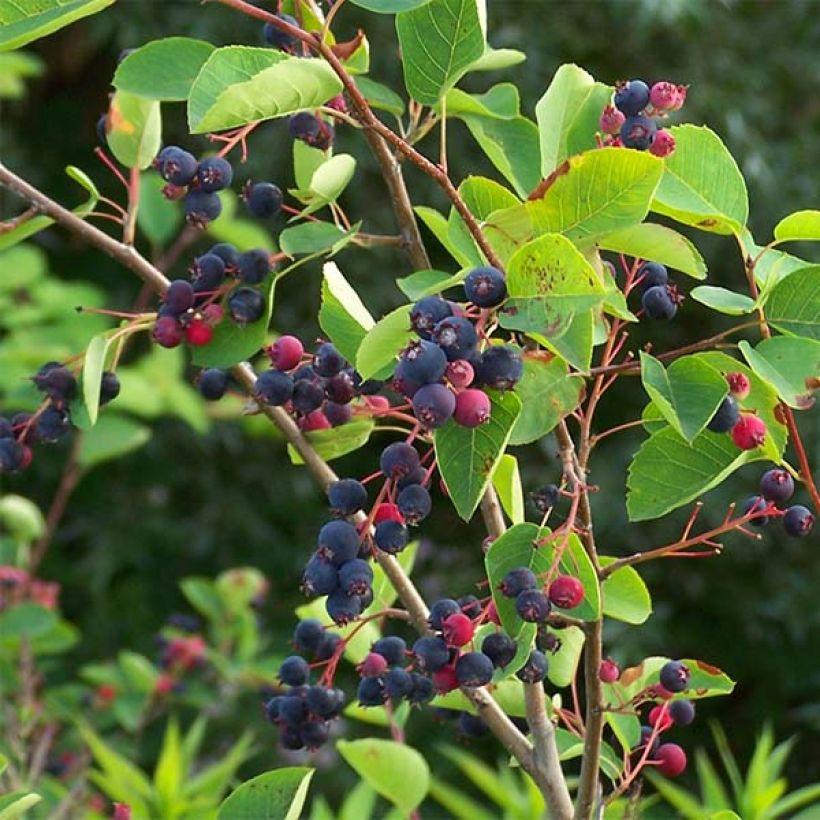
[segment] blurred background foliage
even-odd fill
[[[72,678],[74,668],[128,648],[154,657],[154,637],[170,613],[187,609],[177,583],[187,575],[209,576],[238,565],[259,567],[273,584],[260,615],[270,646],[285,648],[299,603],[298,578],[326,510],[323,497],[304,472],[289,465],[283,445],[258,424],[206,418],[181,392],[148,414],[139,405],[184,367],[178,356],[163,356],[134,367],[135,399],[122,409],[137,416],[150,416],[153,436],[126,457],[87,470],[40,571],[43,578],[60,581],[64,616],[82,631],[82,640],[53,675]],[[581,2],[489,0],[490,43],[526,51],[527,63],[503,72],[470,75],[464,87],[478,92],[503,79],[519,84],[528,116],[560,63],[576,62],[605,83],[627,78],[666,79],[691,85],[684,118],[717,130],[737,159],[749,186],[752,229],[758,241],[769,239],[774,222],[790,211],[820,206],[818,139],[820,109],[820,16],[815,3],[654,0]],[[656,606],[653,618],[641,629],[614,623],[607,636],[606,652],[626,666],[649,654],[701,657],[725,669],[739,683],[733,697],[699,704],[699,719],[682,741],[689,748],[709,743],[706,717],[721,717],[736,749],[750,749],[756,732],[767,721],[779,739],[799,733],[799,752],[788,759],[787,774],[798,785],[816,777],[820,748],[820,610],[815,602],[820,579],[817,539],[782,540],[776,529],[757,542],[730,535],[723,556],[709,561],[670,561],[643,567]],[[70,163],[85,169],[108,196],[121,194],[93,153],[96,120],[107,107],[108,83],[121,50],[167,35],[199,36],[216,44],[261,44],[260,26],[225,8],[188,0],[123,3],[33,45],[21,65],[3,76],[0,150],[7,165],[63,202],[78,202],[78,190],[62,171]],[[593,461],[596,527],[601,550],[618,555],[675,539],[687,512],[628,526],[623,502],[626,466],[644,434],[630,431],[605,440]],[[58,304],[67,311],[78,301],[128,310],[140,289],[131,274],[62,231],[48,230],[35,238],[51,271],[66,285]],[[481,574],[481,523],[464,527],[439,495],[435,515],[423,527],[417,577],[426,597],[467,594]],[[406,258],[394,253],[350,248],[337,260],[375,315],[402,301],[392,280],[409,272]],[[342,199],[351,219],[364,219],[364,231],[388,233],[394,230],[383,184],[371,158],[349,130],[340,127],[338,145],[360,158],[356,178]],[[274,312],[273,329],[316,339],[320,265],[313,262],[283,283]],[[348,6],[337,18],[337,39],[352,37],[361,26],[373,44],[370,75],[401,91],[402,81],[391,20]],[[671,325],[634,328],[632,347],[651,341],[655,353],[721,331],[726,320],[689,300]],[[249,161],[238,177],[271,180],[292,186],[290,147],[284,122],[273,122],[251,137]],[[2,490],[23,493],[48,509],[70,444],[40,451],[32,468],[20,477],[3,478]],[[241,771],[248,775],[285,763],[255,703],[243,701],[233,714],[221,717],[236,738],[248,725],[259,730],[260,751]],[[741,289],[742,265],[730,238],[694,235],[708,263],[711,283]],[[647,399],[636,380],[624,379],[600,406],[599,430],[637,416]],[[753,494],[761,467],[751,465],[706,497],[703,525],[721,520],[727,504]],[[517,449],[527,491],[560,476],[553,443]],[[456,180],[471,172],[496,176],[461,124],[451,126],[451,171]],[[165,105],[164,139],[202,154],[209,146],[206,139],[186,137],[183,106]],[[319,756],[321,790],[334,803],[352,779],[326,748]],[[422,714],[408,723],[408,741],[422,748],[453,733]],[[405,168],[414,202],[444,207],[441,193],[412,168]],[[371,473],[378,441],[334,465],[344,475]],[[59,318],[71,326],[61,338],[88,339],[97,329],[96,318],[72,315]],[[811,461],[820,464],[820,431],[809,413],[800,416]],[[18,387],[20,351],[3,361],[3,389],[9,391],[7,373]],[[12,337],[9,322],[21,306],[3,302],[0,347]],[[204,237],[170,272],[179,275],[209,240]],[[501,755],[491,741],[478,741],[474,748],[493,762]],[[447,268],[449,261],[429,236],[434,265]],[[46,357],[24,345],[32,371]],[[13,216],[18,203],[4,199],[0,217]],[[794,250],[815,259],[816,248]],[[435,153],[435,138],[421,146]],[[15,275],[10,263],[0,277]]]

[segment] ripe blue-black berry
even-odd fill
[[[101,406],[113,401],[119,395],[121,387],[119,379],[113,371],[106,371],[102,374],[101,381],[99,402]]]
[[[344,694],[342,690],[333,688],[329,688],[319,685],[315,685],[308,688],[305,700],[308,711],[312,714],[324,718],[330,718],[338,715],[344,702]]]
[[[51,405],[44,410],[39,416],[36,422],[35,435],[36,440],[45,443],[54,443],[58,441],[71,431],[71,422],[68,414],[64,409]]]
[[[666,663],[661,669],[659,675],[659,679],[662,686],[667,690],[674,693],[685,691],[688,687],[689,681],[691,675],[690,671],[686,665],[679,661],[671,660]]]
[[[369,563],[359,558],[355,558],[342,565],[339,569],[339,586],[349,595],[364,595],[371,586],[373,581],[373,571]]]
[[[319,376],[327,378],[335,376],[342,370],[346,363],[344,358],[332,343],[327,342],[320,345],[313,358],[313,366],[316,372]]]
[[[25,449],[15,438],[2,438],[0,441],[0,473],[9,473],[17,471],[22,467],[25,457]]]
[[[279,719],[291,725],[298,725],[307,719],[307,707],[304,698],[299,694],[290,694],[283,696],[279,704]]]
[[[691,724],[694,720],[696,711],[695,706],[691,701],[683,699],[674,701],[669,705],[668,714],[676,726],[685,726]]]
[[[402,551],[406,546],[408,542],[408,534],[407,527],[403,524],[399,522],[391,520],[384,520],[376,525],[373,537],[374,541],[378,548],[387,553],[392,554],[396,554]]]
[[[401,360],[404,364],[403,371],[403,376],[416,384],[420,386],[437,382],[441,380],[447,367],[447,358],[444,352],[437,344],[422,339],[411,344],[402,354]]]
[[[477,346],[478,338],[473,324],[465,317],[450,316],[438,322],[433,329],[432,340],[444,350],[448,361],[453,361],[459,359],[468,359]]]
[[[485,722],[479,717],[466,712],[461,712],[458,717],[458,723],[459,731],[466,737],[476,739],[480,738],[487,734],[489,729]]]
[[[449,662],[450,651],[443,639],[439,637],[424,636],[414,643],[412,650],[415,660],[421,670],[430,673],[440,670]]]
[[[324,388],[325,394],[328,400],[338,404],[347,404],[357,395],[352,373],[348,367],[334,376],[330,377],[325,384]]]
[[[413,688],[409,696],[410,703],[417,705],[422,705],[431,702],[436,694],[434,682],[431,679],[423,675],[415,673],[412,673]]]
[[[194,302],[194,289],[190,282],[182,279],[178,279],[171,282],[163,298],[164,303],[171,315],[179,315],[191,308]]]
[[[557,485],[553,484],[548,484],[529,494],[530,498],[537,511],[544,514],[550,509],[557,505],[560,495],[560,491]]]
[[[162,150],[155,160],[155,166],[163,179],[173,185],[182,187],[191,183],[196,173],[198,164],[196,158],[188,152],[176,146],[168,146]]]
[[[270,369],[260,374],[257,378],[254,388],[254,396],[258,401],[275,406],[281,406],[290,400],[294,390],[294,381],[288,374],[274,369]]]
[[[424,467],[420,466],[403,477],[397,482],[397,489],[400,491],[409,486],[418,485],[422,484],[425,480],[427,476],[427,472]]]
[[[288,127],[290,135],[295,139],[299,139],[308,142],[314,139],[319,135],[320,129],[320,124],[318,118],[314,115],[308,112],[302,112],[292,115],[288,122]]]
[[[638,150],[645,150],[650,147],[657,131],[657,125],[653,119],[643,116],[628,117],[622,126],[620,132],[621,142],[625,147]]]
[[[676,302],[671,296],[668,285],[651,287],[644,291],[641,302],[647,316],[652,319],[659,320],[669,320],[673,318],[677,311],[677,306]]]
[[[503,302],[507,293],[505,277],[501,271],[494,267],[487,266],[473,269],[468,274],[464,282],[465,295],[470,302],[482,308],[494,308]]]
[[[227,389],[229,381],[229,376],[227,372],[217,368],[210,368],[205,370],[200,374],[198,382],[198,388],[200,393],[206,400],[215,401],[221,399],[224,395]]]
[[[360,705],[364,707],[373,706],[379,706],[383,705],[387,697],[384,689],[383,681],[379,678],[364,678],[360,680],[357,690],[357,699]]]
[[[646,262],[639,267],[636,275],[640,282],[643,292],[652,287],[663,286],[668,283],[668,273],[667,269],[663,264],[655,262]]]
[[[243,325],[255,322],[261,318],[265,310],[265,298],[259,291],[249,287],[240,287],[232,293],[228,300],[228,310],[231,317],[237,324]]]
[[[449,302],[438,296],[431,296],[420,299],[412,308],[410,314],[411,326],[422,339],[430,340],[435,325],[442,320],[452,315],[452,308]]]
[[[491,661],[494,667],[499,668],[503,667],[510,663],[515,656],[517,649],[515,641],[509,636],[502,632],[496,632],[486,636],[482,642],[481,647],[481,652],[485,654]]]
[[[501,345],[495,345],[486,349],[483,353],[476,372],[477,379],[482,383],[490,387],[502,390],[512,389],[520,380],[523,374],[523,362],[519,351],[511,346]]]
[[[785,512],[783,518],[783,524],[786,531],[790,536],[801,537],[808,535],[812,530],[814,523],[814,516],[810,510],[804,506],[800,505],[795,505],[788,508]]]
[[[238,263],[240,254],[238,249],[233,245],[229,243],[218,243],[211,247],[205,255],[214,255],[219,257],[222,261],[226,271],[235,271],[238,266]]]
[[[499,585],[499,589],[505,597],[512,598],[516,598],[522,591],[536,589],[539,585],[536,577],[532,571],[526,567],[518,567],[509,571],[504,577]]]
[[[327,721],[308,721],[299,728],[300,738],[303,744],[307,749],[312,750],[318,749],[322,745],[329,739],[330,729],[330,723]]]
[[[449,388],[442,384],[428,384],[419,388],[413,395],[412,403],[414,415],[426,428],[433,429],[441,427],[453,415],[456,405],[456,396]]]
[[[338,572],[333,563],[322,555],[314,554],[306,565],[303,576],[302,589],[307,596],[317,596],[328,595],[336,590],[338,586]]]
[[[204,228],[209,222],[218,218],[222,210],[222,204],[218,195],[200,189],[188,191],[184,198],[184,207],[187,221],[194,226]]]
[[[352,515],[364,508],[367,502],[367,489],[361,482],[351,478],[346,478],[335,481],[328,486],[327,494],[331,509],[334,514],[340,516]]]
[[[461,607],[458,602],[452,599],[446,598],[435,601],[431,607],[428,618],[428,622],[432,628],[438,631],[442,631],[444,622],[450,615],[461,613]]]
[[[10,420],[5,417],[0,416],[0,439],[7,438],[11,438],[15,435]]]
[[[343,425],[350,421],[352,417],[352,407],[348,404],[343,405],[332,402],[327,402],[323,410],[326,417],[332,427],[338,427]]]
[[[213,295],[224,282],[226,269],[223,259],[215,253],[209,253],[195,259],[191,270],[193,277],[193,291],[198,295]]]
[[[397,667],[389,671],[384,678],[384,687],[386,695],[391,699],[398,700],[409,696],[413,690],[414,684],[412,675],[404,669]]]
[[[429,492],[423,487],[417,484],[413,484],[404,488],[399,494],[396,501],[398,507],[408,524],[415,525],[419,523],[428,516],[432,508],[432,501]]]
[[[525,665],[516,672],[516,676],[523,682],[533,684],[544,680],[548,670],[548,661],[545,655],[538,649],[532,651]]]
[[[548,598],[541,590],[535,589],[524,589],[516,598],[516,611],[523,620],[529,622],[541,622],[546,620],[551,610],[551,606]]]
[[[320,621],[316,619],[306,619],[298,622],[293,634],[293,643],[297,650],[301,652],[315,654],[325,633],[322,625]]]
[[[481,652],[468,652],[459,656],[456,662],[455,669],[457,679],[460,686],[473,687],[483,686],[491,681],[494,670],[493,662],[488,656]]]
[[[265,706],[265,711],[267,719],[272,723],[278,723],[280,719],[280,707],[284,696],[280,695],[270,699]]]
[[[330,659],[334,655],[342,640],[341,636],[333,632],[326,632],[320,642],[315,655],[317,661],[322,661]]]
[[[618,85],[613,100],[615,107],[628,117],[633,117],[639,114],[650,102],[650,90],[647,84],[643,80],[636,79],[631,81]]]
[[[308,682],[310,672],[309,665],[305,659],[297,655],[293,655],[285,659],[280,666],[278,675],[283,684],[294,686],[300,686]]]
[[[405,659],[406,645],[405,641],[399,636],[386,636],[375,641],[371,647],[371,651],[380,655],[387,661],[388,665],[393,666],[403,663]]]
[[[482,612],[482,608],[481,603],[477,597],[473,595],[468,595],[457,598],[457,602],[461,608],[462,612],[468,617],[474,620],[480,616]]]
[[[290,52],[298,46],[299,40],[291,34],[278,28],[274,25],[268,22],[263,26],[263,36],[266,43],[280,50]],[[292,16],[282,12],[278,12],[274,16],[296,28],[300,28],[298,21]]]
[[[422,385],[409,377],[407,372],[409,368],[407,362],[402,359],[397,363],[394,373],[391,386],[397,392],[408,398],[412,398],[417,391]]]
[[[294,409],[298,412],[305,415],[309,414],[321,407],[325,399],[324,389],[322,385],[314,382],[306,378],[294,380],[294,386],[292,400]]]
[[[318,552],[333,562],[337,567],[356,557],[359,549],[359,537],[356,528],[346,521],[340,520],[334,520],[323,525],[318,535]]]
[[[337,625],[344,625],[358,618],[364,608],[363,603],[363,599],[358,595],[347,595],[340,587],[327,597],[325,605],[327,613]]]
[[[743,513],[746,514],[750,512],[759,512],[765,510],[769,504],[762,496],[752,496],[745,501],[743,507]],[[770,519],[769,516],[760,516],[750,519],[749,524],[756,527],[762,527],[768,524]]]
[[[380,458],[380,469],[387,478],[398,480],[408,475],[420,466],[419,454],[411,445],[404,442],[394,442],[386,447],[382,452]]]
[[[193,183],[202,191],[212,193],[230,186],[233,178],[233,170],[230,162],[223,157],[211,157],[203,160],[198,164]]]
[[[283,749],[294,751],[304,749],[304,744],[301,738],[301,723],[295,723],[293,724],[288,724],[282,727],[279,740],[280,744]]]
[[[793,495],[794,489],[794,481],[791,475],[787,470],[779,468],[775,468],[768,471],[761,477],[760,486],[760,494],[767,500],[776,503],[782,503],[788,500]]]
[[[740,419],[740,411],[736,401],[732,396],[727,395],[722,401],[714,415],[707,425],[707,429],[716,433],[725,433],[730,431]]]
[[[281,189],[273,183],[265,182],[259,182],[248,187],[243,195],[249,212],[255,217],[264,219],[273,217],[279,212],[283,203],[283,195]]]
[[[271,271],[270,257],[266,250],[261,248],[247,251],[239,255],[237,268],[239,277],[246,283],[250,285],[259,285]]]
[[[69,401],[76,395],[77,389],[76,378],[68,369],[56,362],[48,362],[41,367],[32,379],[37,389],[56,401]]]

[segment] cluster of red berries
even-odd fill
[[[618,83],[611,103],[606,105],[600,117],[599,126],[605,137],[602,144],[608,146],[622,146],[638,150],[647,150],[654,155],[662,158],[670,155],[675,149],[675,139],[669,131],[658,127],[656,120],[682,108],[686,99],[687,87],[664,81],[655,83],[651,88],[642,80],[636,79],[628,82]]]
[[[0,415],[0,473],[14,473],[24,470],[32,461],[31,445],[38,443],[47,444],[56,443],[72,431],[70,404],[78,394],[78,384],[76,376],[65,366],[58,362],[48,362],[42,366],[32,378],[35,387],[45,395],[44,400],[34,413],[20,412],[9,418]],[[101,379],[99,405],[103,405],[116,398],[120,390],[119,380],[113,372],[105,371]]]
[[[0,612],[26,602],[32,602],[51,611],[57,608],[60,589],[60,585],[55,582],[48,582],[32,577],[26,570],[10,565],[0,565]]]
[[[793,505],[781,511],[777,505],[785,503],[792,497],[795,487],[793,478],[787,470],[779,468],[773,468],[764,473],[760,480],[759,494],[752,496],[745,501],[743,508],[744,513],[752,512],[765,514],[754,517],[749,522],[752,526],[763,527],[767,525],[772,517],[782,518],[783,526],[787,534],[794,537],[805,537],[812,531],[815,519],[811,511],[803,505]]]

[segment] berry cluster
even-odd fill
[[[357,699],[360,705],[367,707],[382,705],[389,699],[395,704],[406,698],[411,705],[422,705],[431,701],[435,695],[435,688],[432,679],[407,668],[406,662],[409,654],[404,640],[397,636],[387,636],[378,640],[373,644],[369,653],[357,668],[361,677],[357,691]]]
[[[767,513],[753,518],[749,522],[752,526],[763,527],[767,525],[772,517],[781,517],[786,534],[795,537],[805,537],[812,531],[815,518],[811,511],[803,505],[793,505],[781,511],[776,505],[785,503],[792,497],[795,487],[793,478],[787,470],[779,468],[773,468],[764,473],[760,480],[759,494],[752,496],[745,501],[743,507],[744,512]]]
[[[46,396],[35,413],[18,413],[10,419],[0,415],[0,473],[12,473],[20,471],[28,467],[32,459],[31,445],[37,443],[48,444],[58,442],[72,430],[70,403],[78,394],[78,383],[75,375],[66,367],[58,362],[48,362],[39,369],[32,379],[36,388]],[[101,379],[99,405],[103,406],[114,399],[120,392],[120,382],[113,372],[105,371]]]
[[[641,79],[618,83],[611,103],[606,105],[600,117],[599,125],[602,132],[607,135],[602,144],[609,146],[621,146],[638,150],[648,150],[654,155],[662,158],[670,155],[675,149],[675,139],[668,130],[658,127],[656,119],[665,117],[670,113],[681,109],[686,99],[687,87],[664,81],[655,83],[651,88]]]
[[[547,621],[553,605],[562,609],[569,610],[579,606],[584,598],[584,589],[582,583],[573,576],[560,575],[554,578],[546,588],[530,568],[521,566],[510,570],[503,578],[499,588],[503,596],[515,600],[516,612],[524,621],[543,624]]]
[[[670,284],[667,268],[661,263],[648,261],[642,264],[636,272],[636,283],[641,287],[642,293],[641,302],[644,312],[650,319],[659,320],[670,320],[676,315],[679,304],[683,301],[683,297],[674,284]]]
[[[48,582],[32,577],[26,570],[10,565],[0,565],[0,613],[7,609],[29,601],[50,610],[57,609],[60,586],[57,582]]]
[[[723,400],[707,425],[707,429],[716,433],[730,433],[734,444],[742,450],[750,450],[760,446],[764,443],[766,434],[766,426],[764,421],[752,413],[742,413],[738,402],[748,397],[751,385],[750,381],[746,375],[739,372],[726,374],[726,378],[729,385],[729,394]]]
[[[222,321],[226,313],[235,324],[242,326],[257,321],[264,314],[266,305],[265,296],[259,288],[275,268],[268,251],[260,248],[240,253],[232,244],[220,243],[195,259],[191,268],[191,280],[177,279],[171,282],[159,308],[153,334],[155,341],[163,347],[174,348],[184,341],[193,346],[207,345],[212,339],[214,327]]]

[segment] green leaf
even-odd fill
[[[288,767],[267,772],[250,779],[239,786],[221,803],[216,820],[260,820],[260,818],[274,818],[284,820],[296,820],[300,817],[314,769],[305,767]]]
[[[473,264],[471,254],[466,253],[456,244],[452,242],[449,236],[449,224],[447,219],[439,212],[432,208],[425,206],[414,206],[415,213],[461,267],[469,267]]]
[[[718,136],[708,128],[687,124],[669,128],[676,141],[676,151],[665,160],[665,170],[652,206],[654,211],[686,224],[706,231],[724,234],[740,232],[748,219],[748,197],[744,180],[736,162]]]
[[[419,7],[398,14],[396,22],[406,87],[413,98],[422,104],[433,105],[466,73],[472,63],[484,55],[485,39],[480,20],[477,0],[431,0]]]
[[[560,641],[559,649],[549,655],[548,680],[559,688],[567,687],[575,680],[585,639],[584,632],[577,627],[573,626],[560,630],[547,629]]]
[[[759,377],[777,391],[778,395],[786,404],[797,409],[807,409],[815,403],[812,395],[820,386],[820,342],[813,339],[794,337],[775,336],[764,340],[753,349],[744,339],[739,344],[739,349],[749,365]]]
[[[0,51],[12,50],[52,33],[84,17],[95,14],[112,4],[115,0],[37,0],[37,2],[14,0],[0,0]]]
[[[163,245],[171,240],[177,233],[182,221],[182,214],[178,204],[165,198],[162,193],[165,182],[158,173],[152,171],[140,175],[140,205],[137,217],[138,226],[152,245]]]
[[[83,367],[82,376],[83,397],[88,417],[92,426],[96,423],[98,416],[102,374],[104,369],[106,355],[111,337],[107,334],[101,334],[92,338],[86,350]]]
[[[636,625],[644,623],[652,613],[652,604],[650,594],[644,581],[633,567],[623,567],[605,579],[602,584],[603,614],[607,617]],[[599,562],[602,567],[607,567],[617,559],[607,556],[599,556]]]
[[[675,360],[666,371],[660,361],[641,350],[640,355],[642,382],[649,396],[671,426],[690,443],[703,430],[728,392],[727,382],[723,375],[704,361],[693,356],[685,356]]]
[[[427,4],[431,0],[350,0],[353,4],[361,7],[373,12],[387,14],[398,13],[412,10]]]
[[[820,340],[820,266],[809,266],[791,273],[777,283],[771,291],[766,301],[765,310],[767,321],[783,333]]]
[[[660,670],[670,659],[665,657],[653,656],[646,658],[637,666],[624,669],[617,683],[603,686],[607,699],[611,702],[619,702],[617,696],[627,700],[650,685],[657,684]],[[694,659],[680,659],[690,670],[689,688],[678,697],[688,699],[698,699],[723,695],[731,693],[734,688],[734,681],[720,669],[702,661]]]
[[[641,724],[639,719],[636,715],[607,711],[605,715],[606,722],[610,727],[624,750],[628,752],[638,746],[641,739]]]
[[[190,90],[188,98],[188,121],[191,132],[195,134],[228,129],[259,121],[317,108],[342,90],[341,82],[333,71],[323,60],[290,56],[274,49],[228,46],[214,51],[203,65]]]
[[[0,613],[0,646],[13,646],[23,639],[32,640],[49,632],[57,624],[57,617],[54,612],[38,604],[26,602],[8,608]]]
[[[311,180],[315,171],[331,156],[328,152],[309,146],[301,140],[294,140],[292,148],[294,173],[297,188],[305,190],[309,189]]]
[[[112,83],[118,89],[149,99],[161,101],[182,101],[187,99],[192,85],[203,65],[215,49],[209,42],[185,37],[169,37],[150,42],[127,55],[117,67]]]
[[[217,592],[213,580],[206,578],[192,576],[183,579],[180,583],[180,589],[190,605],[208,619],[212,619],[220,616],[224,609],[221,598]]]
[[[604,106],[610,102],[612,91],[610,87],[598,82],[584,70],[573,64],[563,64],[556,72],[547,90],[535,107],[540,137],[541,175],[546,178],[568,157],[596,147],[595,136],[599,129],[599,119]]]
[[[14,52],[0,52],[0,98],[21,99],[26,95],[26,79],[41,76],[45,69],[45,63],[40,57],[32,53],[21,51]]]
[[[157,678],[159,674],[155,666],[145,656],[129,651],[121,651],[118,655],[117,660],[124,676],[130,687],[144,694],[152,692]]]
[[[396,280],[397,287],[410,299],[416,301],[426,296],[439,293],[448,286],[453,277],[446,272],[435,270],[422,270],[400,279]]]
[[[335,263],[329,262],[323,266],[322,302],[318,318],[320,327],[346,359],[351,362],[355,361],[359,346],[367,334],[375,325],[375,321],[364,305],[356,292],[347,281]]]
[[[328,159],[315,170],[311,179],[309,190],[313,197],[308,207],[301,212],[306,216],[331,202],[335,202],[350,182],[354,174],[356,166],[356,160],[350,154],[338,154]]]
[[[0,526],[4,532],[10,534],[14,539],[25,542],[33,541],[41,537],[46,528],[46,522],[39,508],[30,500],[21,496],[7,493],[0,498]]]
[[[454,88],[447,92],[445,99],[447,117],[458,117],[464,115],[475,115],[485,117],[501,119],[513,119],[519,115],[520,103],[519,92],[516,86],[510,83],[501,83],[492,87],[486,92],[482,94],[470,94],[458,88]],[[440,104],[437,109],[441,110]]]
[[[756,302],[745,294],[737,293],[721,287],[711,286],[700,286],[695,288],[690,292],[690,296],[697,301],[716,311],[724,314],[737,316],[751,313],[755,310]]]
[[[330,461],[359,449],[366,444],[375,427],[375,422],[370,418],[356,418],[338,427],[307,432],[305,436],[319,455],[325,460]],[[304,463],[302,457],[292,445],[288,444],[288,454],[292,464],[300,465]]]
[[[820,210],[801,210],[784,217],[775,227],[773,232],[775,239],[780,242],[787,241],[820,241]]]
[[[344,231],[331,223],[319,221],[312,221],[284,229],[279,236],[279,243],[281,251],[291,256],[329,251],[337,252],[356,236],[358,226],[354,226],[350,231]]]
[[[502,681],[493,687],[493,697],[506,714],[512,717],[524,717],[526,713],[524,697],[523,685],[516,677]],[[476,710],[471,701],[465,696],[461,690],[455,690],[444,695],[437,696],[432,702],[432,706],[469,712],[476,715]]]
[[[108,114],[107,144],[117,160],[126,167],[144,169],[150,166],[160,149],[161,143],[161,117],[159,103],[124,91],[116,91],[112,98]]]
[[[505,69],[520,64],[526,60],[526,55],[524,52],[507,48],[495,49],[487,44],[483,56],[469,66],[469,72],[493,71]]]
[[[418,751],[406,745],[387,740],[369,738],[352,741],[338,740],[336,746],[338,751],[355,772],[377,792],[407,815],[417,807],[428,793],[430,774],[426,761]]]
[[[119,457],[140,447],[151,438],[150,428],[122,415],[116,413],[106,412],[98,421],[93,428],[84,433],[78,457],[79,464],[87,469],[108,460]]]
[[[491,400],[491,416],[488,422],[476,428],[464,428],[451,419],[434,433],[435,453],[441,476],[447,486],[450,498],[460,517],[466,521],[472,517],[505,449],[514,423],[521,410],[521,402],[514,392],[499,393],[495,391],[489,391]]]
[[[392,374],[398,355],[416,335],[411,328],[409,315],[411,306],[406,305],[396,309],[378,321],[361,342],[356,355],[356,369],[364,380],[374,377],[384,378]]]
[[[585,381],[579,376],[569,375],[566,364],[562,359],[525,352],[523,358],[524,369],[522,379],[516,386],[516,391],[522,402],[522,410],[513,428],[510,438],[510,445],[526,444],[540,439],[552,430],[558,422],[577,406],[582,396]]]
[[[243,325],[238,324],[227,318],[215,327],[211,343],[194,348],[192,352],[192,362],[199,367],[209,367],[228,368],[255,355],[264,344],[273,307],[276,280],[288,272],[290,268],[285,268],[277,275],[271,276],[259,289],[266,300],[266,308],[262,316],[254,322]]]
[[[515,456],[505,453],[501,458],[492,477],[493,484],[498,494],[502,507],[509,517],[513,524],[519,524],[524,522],[525,513],[523,492],[517,460]]]
[[[344,58],[342,62],[348,74],[351,75],[367,74],[370,67],[370,46],[369,41],[365,35],[360,30],[358,39],[358,43],[351,54]]]
[[[601,249],[661,263],[697,279],[705,278],[707,270],[704,260],[695,246],[688,238],[666,226],[643,222],[598,237],[596,242]]]
[[[25,817],[27,811],[41,801],[42,797],[35,793],[22,794],[19,792],[3,795],[3,804],[0,804],[0,820],[17,820]],[[16,797],[13,802],[7,803],[5,800],[13,795]]]
[[[372,108],[386,111],[398,117],[403,116],[405,109],[405,102],[398,94],[388,87],[367,77],[357,76],[354,80],[355,84],[368,102]]]
[[[593,309],[575,313],[565,331],[557,337],[548,337],[542,334],[527,332],[528,336],[543,346],[552,351],[578,370],[585,372],[589,370],[594,342],[595,318]]]
[[[176,719],[172,717],[168,722],[164,735],[162,746],[154,773],[154,784],[159,797],[166,807],[173,805],[179,794],[184,772],[181,749],[179,728]]]

